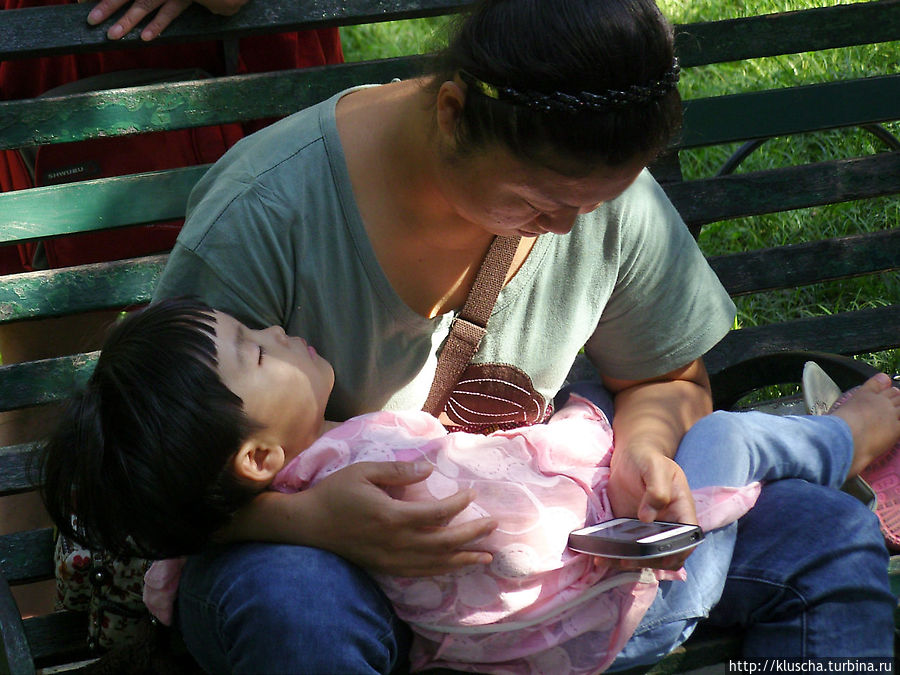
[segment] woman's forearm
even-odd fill
[[[615,412],[613,423],[615,448],[612,459],[608,494],[615,514],[619,516],[636,516],[646,520],[664,519],[696,522],[695,509],[686,478],[673,459],[683,436],[692,425],[712,410],[708,379],[703,363],[699,360],[661,377],[643,381],[605,380],[606,387],[615,394]]]
[[[635,446],[655,448],[669,458],[673,457],[684,434],[695,422],[712,411],[710,390],[703,383],[688,379],[678,379],[669,381],[657,381],[634,385],[616,393],[613,424],[617,450]]]

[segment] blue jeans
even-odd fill
[[[699,422],[683,440],[677,457],[694,488],[706,485],[742,485],[753,480],[768,480],[756,507],[736,524],[708,533],[706,541],[687,560],[689,583],[663,582],[656,600],[612,668],[619,669],[656,661],[687,638],[701,618],[746,628],[745,656],[891,656],[893,645],[893,599],[888,588],[887,555],[874,515],[859,502],[837,490],[849,465],[852,444],[847,426],[835,418],[779,418],[754,414],[717,413]],[[246,544],[218,548],[190,559],[182,577],[178,600],[178,622],[189,650],[205,670],[216,673],[388,673],[403,666],[410,635],[374,582],[361,570],[333,554],[310,548],[261,544]]]
[[[716,413],[699,421],[683,440],[676,456],[693,489],[710,485],[737,486],[756,480],[766,481],[756,506],[737,523],[712,531],[685,564],[689,582],[661,582],[657,598],[610,669],[617,670],[654,663],[687,639],[703,617],[716,625],[737,627],[744,632],[743,652],[745,657],[893,657],[893,610],[897,600],[891,595],[887,574],[888,557],[875,515],[855,498],[837,489],[843,482],[851,460],[852,442],[847,424],[834,417],[778,417],[756,413]]]

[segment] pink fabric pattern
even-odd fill
[[[452,573],[425,578],[377,577],[401,618],[412,626],[415,636],[411,657],[413,670],[436,665],[469,671],[513,675],[539,673],[598,673],[607,667],[627,641],[655,597],[659,578],[684,578],[684,573],[617,572],[602,559],[572,552],[566,546],[570,530],[614,518],[606,493],[613,442],[612,428],[602,412],[586,400],[575,397],[546,424],[496,432],[488,436],[448,432],[432,417],[424,413],[378,412],[354,418],[325,434],[279,473],[271,489],[289,493],[305,489],[349,464],[362,461],[428,460],[435,469],[424,482],[390,491],[395,499],[433,501],[473,487],[478,498],[454,520],[453,524],[489,515],[499,522],[497,529],[476,547],[493,552],[494,560],[489,566],[471,566]],[[742,488],[715,488],[695,492],[700,524],[706,531],[733,521],[749,510],[759,493],[758,484]],[[148,606],[169,619],[181,564],[166,560],[148,574]]]

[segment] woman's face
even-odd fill
[[[574,178],[516,159],[507,150],[496,148],[462,157],[445,160],[439,173],[440,188],[444,197],[459,216],[493,234],[506,235],[536,236],[547,233],[566,234],[572,229],[576,216],[592,211],[602,204],[617,197],[631,185],[645,166],[643,159],[620,167],[599,169],[586,176]]]
[[[310,445],[321,433],[324,420],[324,410],[334,382],[332,366],[301,338],[287,336],[281,327],[275,326],[262,330],[251,330],[226,313],[215,312],[218,371],[222,382],[243,401],[244,410],[250,420],[264,427],[259,435],[284,448],[286,455],[291,456]]]

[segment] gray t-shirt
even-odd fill
[[[334,421],[377,409],[417,409],[423,405],[433,378],[437,355],[453,321],[452,313],[428,320],[410,309],[394,291],[376,259],[355,202],[334,118],[338,96],[295,114],[239,142],[202,178],[190,197],[187,220],[154,295],[158,298],[193,294],[253,327],[280,324],[289,334],[303,336],[335,366],[336,384],[326,415]],[[541,235],[521,269],[501,292],[488,325],[488,332],[451,403],[457,422],[539,420],[544,407],[560,387],[580,348],[590,339],[600,372],[619,379],[638,379],[662,374],[696,359],[719,341],[731,326],[735,309],[670,202],[647,171],[622,196],[579,218],[570,235]]]

